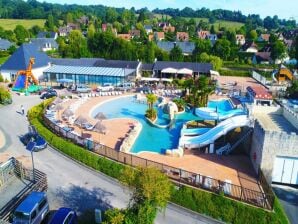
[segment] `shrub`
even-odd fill
[[[11,103],[11,96],[10,92],[5,88],[6,87],[0,86],[0,103],[2,104],[6,104]]]
[[[219,73],[223,76],[231,76],[246,77],[250,77],[251,75],[251,71],[247,70],[232,70],[220,69]]]
[[[4,82],[4,79],[2,74],[0,72],[0,82]]]

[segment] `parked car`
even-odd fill
[[[49,90],[41,94],[40,98],[43,99],[47,99],[57,96],[57,92],[54,90]]]
[[[86,85],[78,85],[77,87],[76,85],[75,91],[78,93],[87,93],[91,92],[91,88]]]
[[[42,222],[46,215],[49,211],[49,206],[46,193],[44,192],[31,192],[21,203],[16,209],[13,214],[13,224],[39,224]]]
[[[105,83],[101,86],[98,86],[97,89],[98,92],[113,91],[114,90],[114,86],[110,83]]]
[[[56,91],[51,87],[44,87],[46,88],[41,88],[38,92],[39,95],[41,95],[47,92]]]
[[[35,146],[34,151],[39,151],[46,148],[47,147],[47,143],[41,136],[37,134],[28,133],[24,135],[20,138],[20,139],[23,144],[27,146],[30,141],[31,141],[35,142]]]
[[[118,90],[125,91],[129,90],[135,87],[135,84],[131,82],[127,82],[129,83],[125,83],[121,84],[118,86],[117,87]]]
[[[70,208],[68,208],[62,207],[56,212],[55,213],[48,224],[77,224],[78,222],[76,212]]]

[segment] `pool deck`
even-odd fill
[[[231,180],[232,184],[239,185],[253,190],[260,191],[259,187],[257,183],[256,175],[253,171],[251,163],[248,157],[244,156],[221,156],[206,154],[187,154],[180,158],[177,158],[169,156],[146,152],[138,153],[138,156],[157,162],[189,171],[202,174],[217,179],[224,181],[227,180]],[[107,128],[107,133],[100,136],[100,142],[105,145],[119,150],[122,141],[137,120],[127,118],[121,118],[117,119],[109,119],[102,121]],[[90,111],[97,105],[107,100],[119,97],[120,96],[103,96],[99,97],[91,97],[78,108],[75,112],[75,117],[82,115],[86,117],[91,124],[95,124],[97,120],[90,116]],[[84,131],[84,135],[98,141],[99,138],[99,134],[92,131]],[[70,100],[62,104],[65,109],[77,100]],[[74,126],[76,132],[80,133],[81,131],[78,127]],[[63,109],[60,113],[62,114]]]

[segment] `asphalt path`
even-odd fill
[[[101,173],[92,170],[64,156],[49,146],[47,149],[34,153],[34,163],[36,168],[47,174],[48,182],[48,196],[51,209],[56,209],[63,206],[70,207],[81,213],[88,211],[93,211],[94,208],[99,208],[103,210],[113,207],[124,208],[129,204],[129,191],[122,186],[119,182]],[[25,111],[42,101],[36,95],[24,96],[19,96],[13,93],[13,104],[0,108],[0,128],[4,135],[6,140],[4,147],[0,149],[0,153],[8,153],[12,156],[26,156],[30,158],[30,152],[26,151],[25,147],[18,138],[28,132],[28,122],[26,116],[21,114],[21,105],[24,105]],[[221,223],[173,204],[169,204],[165,211],[159,213],[155,221],[156,224],[167,223],[172,224],[195,223],[193,224],[214,223]]]

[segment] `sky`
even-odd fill
[[[119,7],[123,7],[128,8],[135,7],[135,9],[146,7],[151,10],[157,8],[161,9],[168,8],[178,8],[182,9],[185,7],[189,7],[195,10],[204,7],[211,9],[217,9],[240,10],[244,15],[253,14],[259,14],[263,19],[267,16],[272,16],[276,15],[280,18],[287,19],[293,18],[298,21],[298,0],[107,0],[83,0],[85,1],[77,0],[44,0],[47,2],[54,3],[67,4],[94,5],[99,4],[107,6]]]

